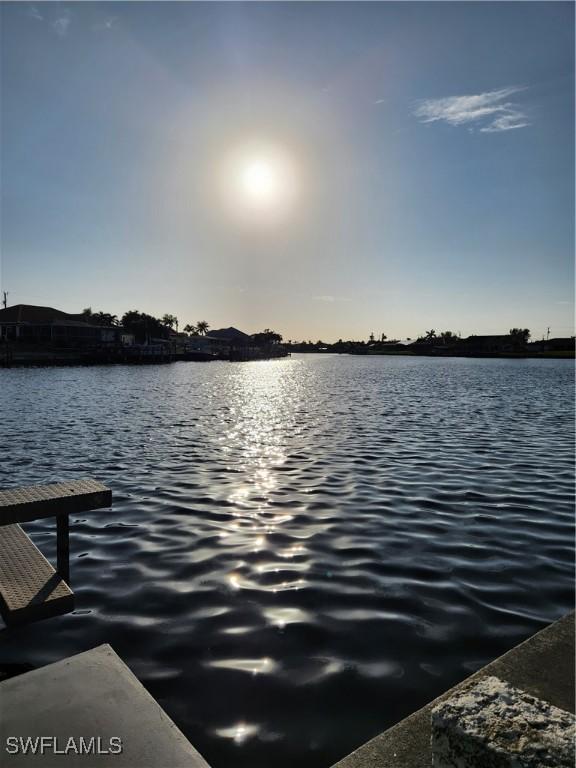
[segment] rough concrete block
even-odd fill
[[[575,719],[573,715],[515,688],[495,677],[487,677],[476,684],[437,705],[432,711],[432,765],[436,768],[575,768]]]

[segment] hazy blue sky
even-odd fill
[[[9,291],[9,303],[44,304],[75,312],[86,306],[119,314],[133,307],[154,314],[175,313],[182,324],[206,318],[214,328],[232,324],[251,332],[270,326],[292,339],[366,338],[370,332],[412,337],[428,329],[497,334],[519,324],[540,337],[550,325],[552,335],[570,335],[573,321],[574,157],[574,4],[567,2],[36,3],[2,3],[2,289]],[[253,189],[244,172],[248,163],[256,175]]]

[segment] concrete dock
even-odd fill
[[[550,625],[483,668],[424,707],[368,742],[333,766],[333,768],[425,768],[432,765],[430,738],[431,734],[431,710],[438,704],[486,677],[494,676],[520,689],[561,709],[574,713],[575,699],[574,683],[575,671],[574,612]]]
[[[26,673],[0,683],[0,761],[3,768],[62,768],[106,766],[117,768],[209,768],[207,763],[109,645],[103,645],[94,649]]]

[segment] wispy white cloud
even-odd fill
[[[381,98],[374,101],[373,102],[374,105],[378,105],[381,104],[386,103],[387,100],[383,98]]]
[[[512,113],[503,115],[493,120],[490,124],[480,128],[480,132],[484,132],[488,133],[506,131],[526,127],[530,125],[526,118],[526,115],[519,111],[516,111]]]
[[[312,296],[313,300],[328,303],[343,302],[347,302],[351,299],[343,297],[339,297],[332,295],[319,295],[317,296]]]
[[[425,100],[418,103],[414,113],[423,123],[442,121],[454,126],[469,126],[470,130],[474,130],[474,124],[480,124],[479,132],[492,133],[512,130],[530,125],[526,116],[516,103],[511,101],[506,101],[510,96],[527,88],[520,86],[510,86],[496,90],[477,94]]]
[[[39,21],[43,21],[44,20],[44,16],[43,16],[35,5],[33,5],[29,7],[27,14],[29,17],[35,19]]]
[[[94,31],[105,31],[114,29],[117,25],[118,21],[118,17],[111,16],[106,18],[101,22],[93,26]]]
[[[27,16],[40,22],[46,22],[47,28],[52,28],[57,35],[62,38],[66,37],[73,20],[71,12],[66,8],[61,10],[56,3],[43,2],[40,6],[36,5],[29,5],[27,11]],[[92,31],[97,32],[104,32],[116,29],[119,23],[119,17],[110,14],[91,26]],[[51,6],[46,10],[42,6],[47,6]]]
[[[60,37],[65,37],[68,31],[68,29],[71,23],[71,18],[69,12],[65,11],[52,22],[52,26]]]

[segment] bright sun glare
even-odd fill
[[[269,162],[257,160],[248,163],[242,171],[239,179],[244,195],[256,204],[268,204],[274,201],[281,192],[280,181],[279,176],[275,169]]]
[[[259,143],[241,146],[225,154],[223,159],[220,185],[227,208],[231,214],[242,219],[251,219],[263,223],[285,217],[290,211],[296,199],[298,186],[295,159],[284,147]]]

